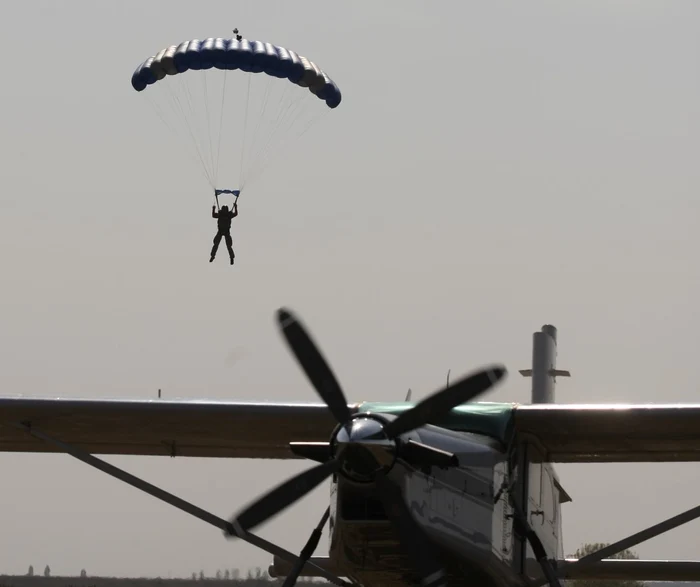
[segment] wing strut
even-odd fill
[[[33,427],[28,423],[23,423],[18,426],[31,435],[56,446],[69,455],[140,490],[222,530],[228,536],[235,536],[271,554],[275,555],[296,565],[300,563],[300,558],[292,553],[251,533],[241,529],[236,530],[231,523],[154,485],[135,476],[88,453],[47,435]],[[305,564],[315,568],[320,575],[336,585],[343,587],[351,585],[326,570],[316,565],[311,560],[304,560]]]
[[[679,514],[647,528],[585,556],[575,562],[567,563],[556,572],[559,577],[569,575],[574,576],[576,572],[622,551],[644,542],[700,517],[700,505]],[[533,584],[532,587],[538,587],[547,583],[546,579]]]

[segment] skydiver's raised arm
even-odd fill
[[[238,214],[237,203],[234,203],[233,207],[232,218],[236,217]]]
[[[218,218],[219,215],[218,214],[216,211],[214,204],[212,207],[212,217],[214,218]]]

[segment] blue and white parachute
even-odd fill
[[[240,37],[231,39],[215,38],[189,40],[163,49],[139,65],[132,75],[132,87],[152,99],[151,103],[165,124],[191,144],[212,188],[226,186],[242,189],[261,174],[271,158],[278,154],[288,142],[306,132],[319,117],[337,107],[341,101],[341,92],[333,80],[315,63],[291,50],[262,41],[250,41]]]

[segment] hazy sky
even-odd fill
[[[317,399],[274,329],[273,312],[280,304],[296,308],[318,339],[352,400],[401,400],[410,386],[416,399],[441,387],[448,369],[456,376],[491,361],[503,361],[512,372],[507,382],[483,399],[529,401],[529,382],[516,373],[530,364],[532,332],[548,321],[559,327],[559,365],[574,375],[557,386],[560,402],[700,402],[698,351],[700,276],[696,256],[699,249],[700,43],[697,33],[700,5],[690,1],[381,2],[37,2],[3,3],[0,24],[4,47],[0,155],[0,247],[2,277],[0,390],[9,394],[99,397],[155,397],[158,387],[169,397],[304,401]],[[224,249],[214,264],[207,262],[215,227],[210,186],[129,80],[136,65],[160,49],[187,39],[227,36],[236,25],[248,36],[292,48],[324,67],[343,91],[343,103],[300,139],[240,200],[240,217],[233,222],[238,264],[229,267]],[[270,556],[242,543],[230,543],[216,530],[66,456],[1,454],[0,571],[18,573],[49,564],[55,574],[188,575],[195,570],[269,565]],[[697,504],[697,465],[571,466],[557,468],[574,502],[564,506],[565,546],[572,553],[583,541],[612,541]],[[109,457],[110,461],[225,517],[309,463]],[[329,488],[323,486],[261,530],[260,534],[298,552],[325,507]],[[637,548],[645,558],[697,558],[698,522]],[[243,85],[233,72],[228,79],[235,94]]]

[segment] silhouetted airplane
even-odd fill
[[[699,506],[578,560],[563,559],[561,504],[571,500],[559,482],[553,463],[700,461],[700,405],[558,405],[554,403],[555,377],[570,374],[556,369],[556,328],[547,325],[534,334],[532,368],[520,374],[532,377],[532,404],[472,403],[506,375],[505,367],[494,365],[464,377],[418,403],[348,403],[329,366],[299,320],[288,310],[277,311],[278,325],[291,350],[324,403],[300,404],[199,401],[0,398],[0,451],[64,452],[220,528],[228,537],[245,540],[273,554],[272,576],[286,576],[285,585],[292,587],[299,575],[323,577],[336,584],[438,586],[471,583],[495,587],[558,587],[563,579],[583,578],[693,581],[700,579],[700,562],[619,560],[609,557],[700,516]],[[202,457],[278,459],[307,458],[320,464],[284,483],[226,521],[95,457],[92,453]],[[250,532],[326,480],[331,479],[330,504],[299,557]],[[329,557],[312,557],[324,525],[330,521]]]

